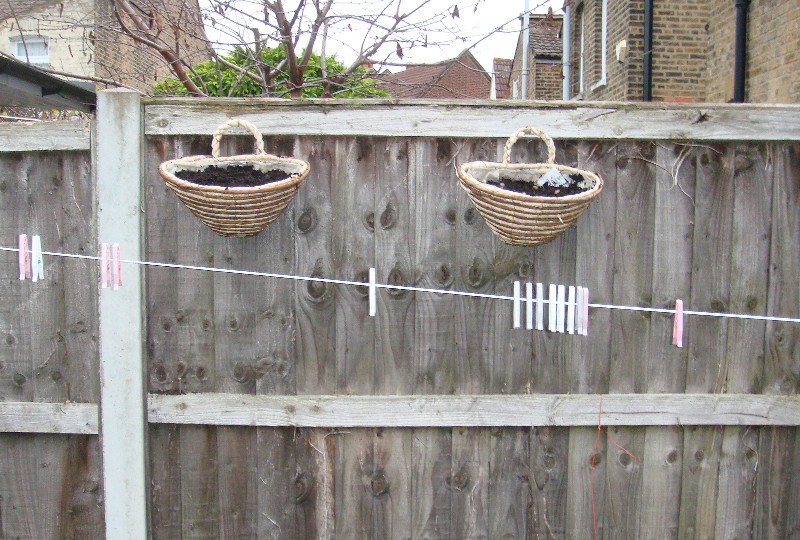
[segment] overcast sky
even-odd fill
[[[405,55],[405,59],[411,62],[432,63],[457,56],[464,48],[471,47],[483,36],[492,32],[491,36],[477,43],[471,50],[487,71],[491,71],[493,57],[513,58],[518,36],[521,28],[519,17],[524,12],[525,0],[489,0],[478,5],[476,12],[473,8],[459,9],[459,18],[453,20],[461,29],[466,41],[449,44],[443,47],[429,45],[427,48],[415,47]],[[529,0],[529,6],[533,13],[546,13],[549,6],[555,13],[560,15],[564,0]],[[433,3],[440,5],[442,10],[450,10],[454,4],[474,6],[474,2],[454,2],[454,0],[433,0]],[[492,31],[500,27],[503,29],[496,32]]]
[[[404,48],[402,61],[393,53],[389,58],[389,62],[432,63],[455,57],[466,48],[470,49],[487,71],[491,71],[493,57],[512,58],[521,26],[519,18],[525,7],[525,0],[429,0],[424,13],[417,14],[431,17],[443,13],[453,33],[424,32],[428,47],[419,46]],[[332,27],[327,44],[327,53],[334,53],[348,64],[356,58],[353,49],[359,50],[365,31],[354,22],[349,30],[339,25],[335,33]],[[388,0],[335,0],[333,12],[350,13],[360,10],[376,10],[376,6],[385,4]],[[244,37],[238,39],[223,36],[218,26],[206,25],[208,36],[213,41],[227,43],[252,40],[252,34],[245,28],[252,25],[252,20],[248,20],[246,24],[237,30],[245,30]],[[527,0],[532,13],[546,13],[549,6],[559,15],[565,0]],[[235,0],[230,4],[250,12],[259,13],[260,0]],[[421,0],[401,0],[404,13],[410,12]],[[396,44],[389,44],[375,58],[381,60],[395,51]],[[217,0],[201,0],[201,5],[207,7]],[[292,9],[293,0],[284,0],[287,8]],[[226,10],[226,16],[235,17],[235,10]],[[452,16],[454,6],[458,6],[458,17]],[[314,51],[319,52],[321,40],[318,40]],[[389,67],[393,72],[404,68]]]

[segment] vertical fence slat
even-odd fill
[[[455,256],[455,226],[447,217],[458,188],[452,180],[450,164],[454,151],[452,142],[448,140],[416,139],[410,147],[409,174],[416,187],[414,205],[415,241],[416,251],[414,265],[419,273],[416,277],[418,286],[436,288],[442,265],[451,263]],[[412,537],[448,537],[452,535],[452,517],[448,484],[452,460],[452,431],[447,429],[423,428],[413,430],[412,457],[412,510],[411,531]],[[414,360],[414,393],[422,394],[439,393],[451,394],[454,365],[454,301],[452,297],[418,292],[415,303]]]
[[[692,285],[690,305],[692,309],[711,311],[728,311],[733,217],[733,147],[729,145],[711,145],[699,151],[696,178],[693,246]],[[713,537],[715,529],[719,458],[723,431],[715,427],[686,427],[684,431],[684,447],[679,536]],[[727,319],[712,317],[695,317],[690,320],[690,338],[687,344],[688,356],[685,392],[693,393],[720,392],[723,384],[719,368],[726,355]]]
[[[659,143],[656,150],[655,203],[652,280],[652,305],[668,308],[674,307],[676,298],[687,299],[691,286],[692,248],[696,158],[696,152],[689,146]],[[662,536],[672,538],[678,538],[680,501],[676,494],[680,492],[683,451],[683,436],[680,427],[647,427],[645,436],[643,482],[643,496],[641,534],[647,537]],[[656,314],[651,318],[649,336],[650,343],[646,366],[647,391],[655,393],[664,392],[680,392],[685,388],[686,366],[686,349],[670,346],[673,327],[673,317]]]
[[[477,428],[452,429],[452,461],[450,475],[451,513],[453,517],[453,538],[488,538],[490,435],[489,430]],[[459,189],[452,204],[452,212],[445,215],[446,222],[455,224],[456,232],[455,258],[453,262],[443,262],[434,279],[438,287],[474,292],[488,292],[491,282],[488,275],[490,265],[488,258],[494,237],[467,195]],[[454,393],[459,394],[481,394],[489,392],[491,383],[492,359],[483,345],[483,333],[481,324],[484,315],[490,308],[490,303],[480,298],[458,297],[455,301],[455,338]],[[481,160],[492,161],[496,159],[496,140],[481,141],[459,140],[453,158],[455,167],[464,162]]]
[[[611,303],[613,289],[614,251],[617,199],[614,195],[617,188],[617,143],[579,143],[577,150],[577,163],[579,168],[598,173],[605,182],[604,191],[579,219],[576,235],[575,284],[589,287],[592,301]],[[536,530],[546,535],[551,528],[566,533],[568,498],[576,494],[591,505],[591,497],[585,497],[592,487],[585,461],[586,448],[593,449],[597,436],[597,430],[593,428],[554,428],[549,436],[551,452],[540,453],[532,442],[531,451],[540,457],[539,468],[544,466],[548,480],[542,498],[550,503],[541,511],[550,513],[546,520],[539,520]],[[602,393],[607,391],[611,344],[610,331],[611,313],[606,310],[591,310],[591,330],[588,336],[575,336],[571,338],[575,379],[563,382],[560,391],[592,392]],[[605,460],[596,464],[593,478],[597,494],[603,493],[601,484],[605,485],[605,478],[600,473],[604,466],[610,469],[619,465],[615,460],[605,464]],[[573,475],[572,484],[568,484],[568,464],[570,445],[577,454],[571,459],[578,463],[581,472]],[[544,392],[543,384],[534,380],[533,391]],[[614,446],[610,444],[607,459],[611,461]],[[602,525],[604,516],[600,513],[597,518]],[[607,497],[615,496],[610,492]]]
[[[765,314],[767,307],[768,268],[771,225],[772,186],[770,180],[774,164],[767,160],[763,145],[737,145],[734,166],[733,238],[730,285],[730,310],[739,313]],[[719,487],[717,504],[716,537],[751,538],[754,515],[756,474],[759,463],[758,431],[749,427],[725,427],[723,434],[719,470]],[[721,368],[725,374],[725,391],[730,392],[761,392],[766,324],[762,321],[732,320],[728,323],[726,359]]]
[[[377,162],[374,212],[375,260],[378,282],[411,285],[414,281],[414,215],[415,186],[409,174],[409,141],[402,139],[376,139],[374,152]],[[411,524],[411,429],[383,430],[373,430],[373,465],[371,489],[374,498],[373,503],[372,532],[374,537],[397,538],[408,534]],[[415,293],[382,289],[378,291],[374,358],[383,360],[374,364],[375,376],[374,391],[378,394],[410,394],[413,390],[413,357],[415,302]]]
[[[769,273],[768,313],[789,314],[797,312],[800,301],[800,144],[775,144],[768,147],[775,164],[774,186],[772,204],[772,226]],[[797,529],[796,509],[800,492],[796,479],[800,473],[800,462],[796,457],[799,448],[796,440],[797,428],[761,428],[759,448],[761,465],[758,470],[758,479],[756,521],[753,528],[755,538],[787,538]],[[767,324],[766,359],[763,379],[765,393],[798,394],[797,371],[800,364],[800,325],[771,322]]]
[[[513,537],[518,538],[526,536],[529,527],[530,428],[502,428],[492,430],[489,437],[489,483],[488,496],[489,538]],[[480,330],[483,341],[482,349],[491,368],[488,389],[490,393],[524,393],[530,391],[533,333],[525,328],[512,329],[512,303],[508,301],[484,300],[484,321]],[[490,239],[485,242],[489,268],[488,292],[508,296],[512,294],[513,281],[527,278],[534,267],[534,255],[542,246],[535,249],[506,245],[494,235],[488,236],[489,229],[481,223],[483,232]],[[515,144],[512,162],[541,162],[543,154],[540,140],[524,139]],[[496,141],[494,161],[500,161],[504,141]],[[574,271],[574,265],[568,263],[559,270]],[[561,260],[557,259],[553,265],[558,266]],[[561,254],[557,247],[555,252]]]
[[[104,460],[104,495],[107,538],[143,538],[147,536],[147,500],[145,454],[145,405],[142,314],[141,268],[128,264],[125,268],[125,285],[118,290],[102,289],[100,295],[100,324],[99,335],[101,367],[101,438]],[[119,243],[125,258],[140,260],[142,254],[141,227],[142,112],[138,93],[125,90],[109,90],[98,93],[98,109],[96,151],[96,180],[98,223],[98,238]]]
[[[616,203],[616,232],[614,242],[613,303],[624,305],[643,305],[651,300],[655,193],[655,145],[651,143],[621,143],[617,148]],[[640,535],[640,519],[643,469],[652,465],[631,459],[615,446],[606,441],[606,496],[604,511],[604,525],[610,535],[618,531],[634,537]],[[641,392],[645,383],[641,359],[647,356],[649,315],[627,312],[612,312],[610,317],[611,355],[609,367],[609,393]],[[644,459],[645,431],[640,428],[609,429],[610,436],[640,460]]]
[[[311,172],[295,198],[294,242],[296,258],[292,267],[298,275],[328,277],[334,277],[336,272],[332,244],[335,221],[333,210],[335,198],[333,188],[337,174],[337,141],[301,138],[294,144],[297,156],[309,160]],[[336,325],[337,298],[340,292],[337,286],[315,282],[299,282],[295,285],[296,347],[294,362],[296,366],[296,393],[302,394],[335,393],[337,372]],[[336,515],[330,490],[336,487],[330,470],[331,444],[338,444],[341,438],[326,437],[327,431],[300,429],[285,433],[292,438],[294,461],[293,479],[297,487],[292,494],[294,518],[294,534],[300,536],[316,530],[321,537],[331,526]],[[313,482],[317,486],[312,497],[306,492]],[[273,497],[277,495],[272,489],[268,496]]]
[[[176,269],[148,268],[144,270],[146,286],[148,362],[148,387],[150,392],[180,391],[181,378],[177,376],[178,359],[190,356],[172,336],[181,330],[175,318],[175,312],[179,309],[178,290],[191,277]],[[181,537],[183,510],[190,504],[181,500],[181,479],[183,468],[181,457],[183,450],[180,437],[180,427],[175,425],[151,425],[149,430],[151,527],[151,533],[155,539]],[[144,205],[148,218],[145,222],[146,256],[151,260],[177,262],[174,251],[179,237],[178,216],[188,212],[168,189],[156,171],[157,164],[171,157],[172,146],[165,136],[149,140],[146,149],[146,168],[144,172]]]
[[[375,238],[374,229],[378,227],[375,204],[376,174],[378,163],[384,156],[379,156],[375,139],[359,137],[337,139],[335,152],[336,166],[331,188],[336,216],[333,220],[332,254],[334,278],[367,282],[369,269],[375,266]],[[336,345],[337,393],[367,394],[375,392],[374,386],[376,365],[373,360],[375,352],[375,318],[368,315],[368,291],[366,287],[336,286]],[[337,458],[338,467],[337,487],[344,496],[337,496],[336,519],[337,537],[374,536],[374,515],[378,509],[371,491],[372,479],[379,465],[374,450],[375,430],[358,430],[343,436]]]

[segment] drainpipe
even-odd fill
[[[529,0],[525,0],[524,4],[523,25],[522,63],[521,94],[521,99],[528,99],[528,60],[530,45],[530,27],[529,4]]]
[[[653,0],[645,0],[644,7],[644,41],[643,74],[643,101],[647,102],[652,101],[652,52],[653,30]]]
[[[734,79],[733,102],[739,103],[743,103],[745,99],[746,63],[747,41],[747,22],[748,0],[735,0],[736,17],[735,28],[735,54]]]
[[[565,13],[562,24],[562,98],[565,102],[570,99],[571,76],[570,70],[571,40],[571,23],[572,5],[568,3],[564,9]]]

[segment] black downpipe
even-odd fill
[[[745,99],[746,65],[747,39],[747,22],[748,0],[735,0],[736,17],[735,38],[734,88],[732,101],[736,103],[743,103]]]
[[[645,0],[644,7],[644,41],[643,74],[643,101],[647,102],[652,101],[652,53],[653,31],[653,0]]]

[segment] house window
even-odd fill
[[[597,0],[597,4],[599,19],[601,30],[599,43],[597,43],[596,59],[596,63],[600,68],[600,76],[598,81],[590,88],[593,90],[605,85],[607,82],[607,0]]]
[[[49,64],[49,48],[47,38],[40,36],[32,36],[23,38],[15,38],[11,40],[11,50],[14,57],[22,61],[37,65],[45,65]]]

